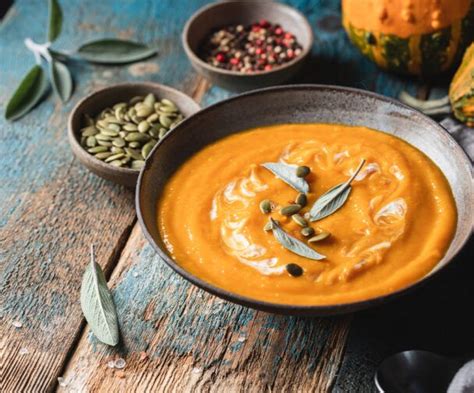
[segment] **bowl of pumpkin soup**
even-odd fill
[[[471,234],[473,222],[473,186],[470,160],[447,132],[426,116],[394,100],[361,90],[330,86],[294,85],[257,90],[217,103],[183,121],[156,146],[140,175],[136,195],[138,218],[146,237],[164,261],[187,280],[209,292],[235,303],[271,312],[298,315],[326,315],[350,312],[380,304],[419,286],[452,261]]]

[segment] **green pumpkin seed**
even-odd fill
[[[136,108],[136,115],[139,117],[147,117],[152,114],[153,110],[152,107],[145,105],[143,105]]]
[[[155,113],[147,117],[146,121],[149,123],[153,123],[158,121],[159,119],[159,115]]]
[[[160,140],[161,139],[164,138],[164,137],[168,131],[168,130],[164,128],[160,128],[158,136]]]
[[[94,126],[89,126],[82,129],[81,128],[81,132],[82,136],[86,136],[87,137],[95,135],[99,133],[99,130]]]
[[[149,135],[137,132],[130,132],[125,138],[126,141],[131,142],[137,141],[138,142],[147,142],[150,140],[150,136]]]
[[[302,208],[300,205],[296,204],[292,204],[282,208],[280,211],[281,214],[287,216],[291,216],[294,214],[298,213],[301,209]]]
[[[127,145],[131,148],[139,148],[141,147],[141,143],[139,142],[131,142]]]
[[[272,210],[272,204],[270,200],[266,199],[265,199],[261,201],[259,205],[260,210],[263,214],[267,214],[271,212]]]
[[[264,229],[264,231],[268,232],[272,230],[273,229],[273,225],[271,221],[270,221],[266,223],[263,229]]]
[[[138,131],[142,133],[144,133],[148,131],[150,127],[150,125],[145,119],[138,124]]]
[[[315,243],[323,240],[329,237],[330,235],[330,233],[325,231],[322,231],[308,240],[309,243]]]
[[[142,118],[137,116],[138,115],[135,115],[131,117],[132,122],[136,124],[137,126],[142,120]]]
[[[146,159],[153,148],[156,144],[156,141],[152,140],[144,145],[141,151],[141,153],[144,159]]]
[[[110,149],[111,152],[115,154],[118,153],[124,153],[124,149],[120,148],[122,147],[112,146]]]
[[[108,124],[108,123],[103,120],[99,120],[98,122],[97,120],[96,126],[101,128],[105,128],[103,129],[107,128]]]
[[[100,152],[96,154],[95,153],[95,157],[101,160],[103,160],[111,156],[114,153],[108,152]]]
[[[119,137],[124,138],[128,133],[127,131],[123,131],[123,130],[119,132]]]
[[[121,102],[116,104],[111,108],[115,110],[119,109],[122,109],[127,107],[127,103],[123,102]]]
[[[130,162],[131,158],[127,156],[123,158],[122,157],[121,162],[124,164],[128,164]]]
[[[155,96],[151,93],[147,95],[144,100],[143,103],[152,108],[154,105],[156,101],[156,100]]]
[[[133,169],[140,169],[144,166],[145,162],[142,160],[134,160],[133,162],[132,160],[131,167]]]
[[[124,139],[119,137],[112,140],[112,144],[116,147],[118,147],[120,148],[125,146],[126,144],[125,140]]]
[[[129,131],[137,131],[138,129],[137,125],[136,125],[132,123],[128,123],[123,126],[123,128],[124,130]]]
[[[109,129],[105,129],[101,130],[100,134],[105,135],[111,137],[115,137],[119,136],[119,133],[120,132]]]
[[[126,156],[125,155],[124,153],[116,153],[106,158],[104,161],[108,163],[109,162],[119,159]]]
[[[141,96],[136,96],[134,97],[129,100],[129,104],[132,105],[134,105],[139,102],[143,100],[143,97]]]
[[[88,126],[92,126],[94,125],[94,121],[91,116],[90,116],[87,114],[84,115],[85,121],[85,122],[87,125]]]
[[[124,149],[126,154],[135,160],[143,160],[143,158],[140,152],[134,149],[127,147],[125,148]]]
[[[115,167],[119,167],[123,166],[123,164],[121,160],[116,160],[109,162],[109,164]]]
[[[86,140],[86,146],[91,148],[96,146],[97,145],[97,141],[95,137],[93,136],[88,136]]]
[[[101,146],[111,147],[112,146],[112,142],[108,141],[101,140],[97,140],[97,143]]]
[[[88,152],[92,154],[98,153],[105,152],[108,150],[108,147],[104,146],[97,146],[87,149]]]
[[[315,232],[313,228],[308,226],[309,227],[302,228],[301,230],[301,234],[306,237],[308,237],[312,236]]]
[[[121,128],[122,127],[118,124],[112,123],[108,123],[110,124],[106,127],[106,131],[107,130],[115,132],[119,132]]]
[[[157,128],[153,127],[149,130],[149,135],[155,138],[159,138],[159,132]]]
[[[121,123],[120,119],[119,121],[115,116],[106,116],[104,119],[104,121],[108,123],[109,126],[116,125],[120,125]]]
[[[168,114],[171,113],[172,113],[176,112],[176,108],[174,107],[172,107],[163,105],[160,107],[160,111],[161,111]]]
[[[178,109],[175,104],[175,103],[165,98],[161,100],[161,104],[167,107],[173,108],[176,112]]]
[[[301,193],[299,193],[295,200],[295,203],[303,207],[306,206],[307,202],[307,196],[305,194]]]
[[[99,141],[110,141],[112,138],[110,136],[100,133],[101,134],[98,134],[94,137]]]
[[[303,178],[307,176],[310,172],[310,168],[306,166],[298,166],[296,170],[296,173],[297,177]]]
[[[299,214],[295,214],[290,217],[292,218],[294,222],[296,222],[299,226],[304,227],[308,226],[308,222]]]
[[[160,115],[159,119],[160,123],[163,127],[169,128],[169,127],[173,122],[169,116],[164,115]]]

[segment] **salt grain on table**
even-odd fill
[[[115,368],[115,363],[112,359],[112,361],[109,361],[107,364],[108,367],[111,368]]]
[[[244,342],[248,339],[244,336],[241,336],[238,338],[238,342]]]
[[[20,356],[21,355],[24,355],[29,353],[29,350],[26,348],[21,348],[19,351]]]
[[[15,328],[20,328],[24,325],[19,321],[13,321],[12,324]]]
[[[68,386],[67,385],[67,383],[63,377],[58,377],[57,379],[59,386],[64,387]]]
[[[191,372],[194,374],[201,374],[203,370],[202,368],[198,367],[194,367]]]

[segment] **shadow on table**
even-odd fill
[[[397,352],[412,349],[422,349],[452,356],[468,356],[474,358],[474,238],[473,236],[459,256],[430,282],[410,294],[383,306],[355,314],[347,344],[345,360],[339,374],[336,391],[344,391],[373,383],[373,376],[378,365],[385,357]]]

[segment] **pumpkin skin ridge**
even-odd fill
[[[453,22],[448,26],[429,33],[412,35],[407,38],[400,37],[396,35],[376,32],[356,27],[351,22],[344,11],[344,3],[350,0],[344,0],[343,5],[343,25],[352,43],[367,57],[383,69],[401,74],[420,75],[424,77],[431,77],[448,70],[459,63],[465,48],[474,40],[474,0],[471,0],[468,11],[464,17]]]

